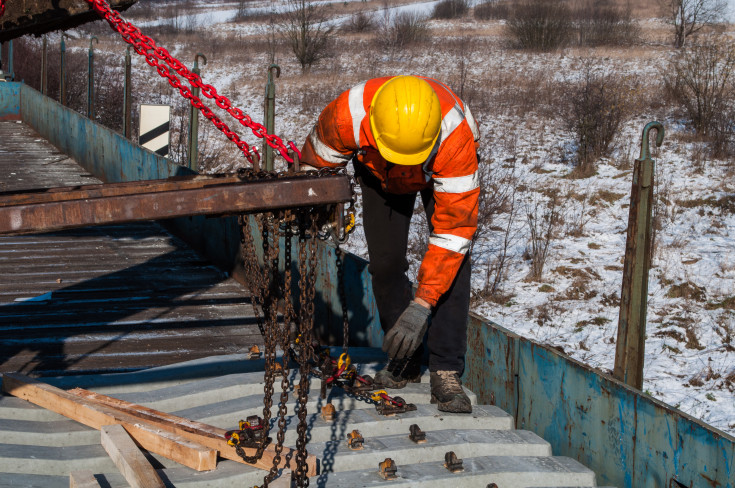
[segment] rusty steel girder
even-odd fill
[[[199,215],[221,216],[281,209],[344,203],[351,200],[353,192],[347,175],[311,176],[292,176],[260,180],[244,180],[236,176],[206,176],[196,175],[171,179],[56,188],[26,192],[0,193],[0,235],[14,235],[68,229],[88,226]]]
[[[55,30],[64,30],[78,26],[82,24],[101,19],[90,7],[88,2],[84,0],[6,0],[6,12],[0,19],[0,43],[28,34],[40,35]],[[114,10],[123,11],[135,4],[139,0],[109,0],[110,5]]]

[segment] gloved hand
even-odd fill
[[[413,354],[422,342],[425,333],[428,327],[428,320],[432,310],[412,301],[402,313],[394,325],[385,336],[382,347],[383,351],[387,353],[390,358],[395,358],[399,359]]]

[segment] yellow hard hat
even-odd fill
[[[440,102],[434,90],[425,80],[412,76],[400,76],[391,79],[378,89],[373,98],[370,109],[370,125],[380,153],[383,158],[392,163],[402,165],[414,165],[423,163],[429,156],[440,133],[442,116]]]

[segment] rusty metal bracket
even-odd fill
[[[248,359],[252,360],[261,358],[262,353],[258,345],[254,345],[250,347],[248,354]]]
[[[426,436],[425,432],[421,430],[417,424],[412,424],[409,429],[409,439],[415,443],[426,443]]]
[[[455,473],[464,471],[463,462],[461,459],[457,458],[456,454],[452,451],[450,451],[445,454],[445,463],[444,465],[450,472]]]
[[[384,461],[379,463],[379,475],[385,480],[393,480],[397,478],[397,467],[394,461],[390,458],[386,458]]]
[[[336,411],[334,406],[332,403],[328,403],[321,408],[321,416],[324,421],[329,422],[334,421],[335,417],[335,413]]]
[[[316,176],[293,176],[247,181],[233,175],[207,176],[197,175],[170,179],[56,188],[28,192],[0,193],[0,235],[14,235],[98,225],[201,215],[219,216],[298,207],[306,207],[350,201],[352,197],[349,178],[345,175]]]
[[[237,430],[233,430],[225,432],[225,437],[229,445],[242,447],[257,448],[263,437],[265,432],[263,420],[260,416],[255,415],[247,417],[246,421],[240,420],[239,425]]]
[[[350,450],[363,450],[364,439],[358,430],[354,430],[347,435],[347,444]]]
[[[400,397],[396,397],[391,400],[383,398],[376,403],[376,409],[381,415],[388,416],[417,410],[416,405],[407,403]]]

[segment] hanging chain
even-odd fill
[[[1,18],[4,14],[5,10],[5,0],[0,0],[0,16]]]
[[[144,56],[148,64],[156,69],[160,76],[167,78],[170,85],[178,90],[181,96],[185,98],[219,129],[231,141],[237,145],[247,159],[254,167],[258,166],[260,158],[257,149],[248,145],[203,103],[201,99],[193,94],[191,89],[181,84],[180,80],[171,70],[173,70],[190,83],[194,87],[199,88],[204,96],[214,100],[217,106],[226,111],[242,125],[251,129],[254,135],[265,140],[268,145],[279,152],[287,162],[292,163],[294,159],[287,153],[290,148],[300,157],[300,152],[293,141],[289,141],[287,145],[276,135],[267,133],[265,126],[254,121],[240,109],[232,106],[232,102],[227,98],[218,94],[213,86],[203,83],[199,75],[190,71],[185,65],[175,58],[164,47],[158,47],[153,39],[145,35],[135,26],[121,18],[119,13],[111,9],[106,0],[86,0],[98,14],[106,20],[112,29],[120,33],[124,41],[132,45],[137,54]],[[169,66],[163,65],[158,61],[162,61]],[[256,154],[254,160],[251,150]]]
[[[349,325],[348,312],[346,300],[346,293],[344,275],[344,264],[343,255],[344,253],[338,244],[335,251],[336,257],[336,262],[339,292],[343,323],[343,353],[348,353],[349,335]]]

